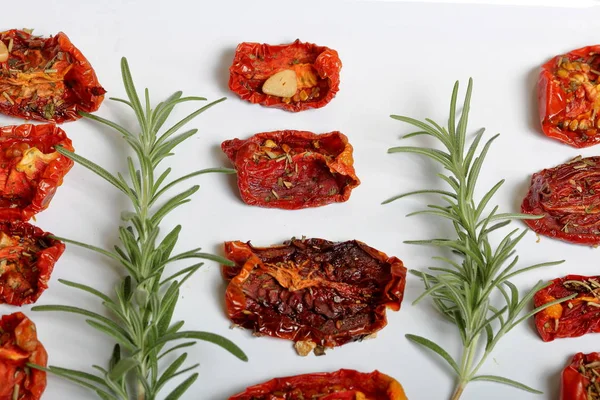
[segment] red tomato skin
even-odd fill
[[[378,371],[370,373],[364,373],[347,369],[342,369],[335,372],[325,373],[316,373],[273,379],[267,382],[247,388],[244,392],[230,397],[229,400],[290,400],[319,398],[325,400],[353,400],[357,399],[372,400],[408,400],[401,385],[394,379]]]
[[[26,363],[36,364],[45,367],[47,366],[47,353],[44,346],[38,341],[35,324],[19,311],[12,314],[3,316],[0,320],[0,363],[0,400],[13,400],[14,389],[15,385],[19,384],[19,395],[18,400],[40,400],[46,387],[46,372],[27,367]]]
[[[586,354],[580,352],[575,355],[570,363],[562,372],[561,376],[560,395],[559,400],[588,400],[587,387],[591,384],[590,380],[579,371],[579,367],[582,363],[587,364],[600,361],[600,353],[597,352]]]
[[[360,185],[360,181],[355,172],[352,146],[345,135],[337,131],[321,134],[304,131],[284,130],[256,134],[245,140],[236,139],[224,141],[220,147],[237,169],[238,186],[241,199],[248,205],[289,210],[323,206],[328,204],[348,201],[353,189]]]

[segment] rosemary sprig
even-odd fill
[[[211,342],[224,348],[240,359],[248,360],[242,350],[226,338],[208,332],[182,331],[183,321],[173,322],[172,317],[178,301],[180,286],[204,264],[198,263],[163,277],[166,267],[177,260],[208,259],[227,265],[232,263],[221,257],[203,253],[197,248],[172,256],[182,228],[179,224],[158,241],[160,222],[174,209],[189,202],[199,187],[194,186],[170,198],[161,205],[155,207],[163,198],[164,194],[178,184],[195,176],[211,172],[236,173],[230,169],[207,169],[194,172],[166,183],[172,169],[168,168],[159,173],[157,168],[165,158],[172,155],[175,147],[194,135],[197,128],[175,135],[182,127],[207,109],[224,100],[220,99],[208,104],[192,113],[159,135],[163,125],[176,105],[185,102],[207,100],[199,97],[183,97],[178,91],[152,109],[148,89],[145,90],[145,105],[141,103],[133,83],[127,61],[124,57],[121,61],[122,76],[128,100],[113,99],[132,108],[139,124],[139,133],[135,134],[113,122],[94,115],[81,113],[86,117],[114,128],[132,149],[137,159],[137,164],[131,156],[127,158],[128,178],[118,172],[116,176],[90,160],[61,148],[55,149],[100,176],[122,192],[130,200],[132,209],[121,214],[123,226],[119,228],[120,244],[110,251],[72,240],[60,239],[68,243],[81,246],[104,255],[119,263],[128,273],[115,287],[115,296],[110,296],[82,283],[60,280],[65,286],[83,291],[96,297],[108,311],[112,318],[79,307],[59,305],[45,305],[33,307],[35,311],[61,311],[83,315],[90,326],[111,337],[116,341],[112,355],[106,368],[95,365],[96,374],[50,366],[47,370],[92,390],[103,400],[129,399],[148,400],[155,399],[168,382],[196,368],[198,364],[183,368],[188,353],[182,353],[167,365],[164,358],[168,354],[193,345],[199,340]],[[198,373],[190,374],[163,399],[177,400],[197,379]],[[192,339],[178,344],[172,343],[184,339]]]
[[[435,308],[445,317],[457,326],[463,345],[463,352],[458,362],[442,347],[428,339],[414,335],[405,335],[408,339],[435,352],[447,362],[457,377],[457,384],[451,399],[456,400],[460,398],[467,384],[472,381],[489,381],[507,384],[534,393],[540,392],[519,382],[499,376],[476,375],[500,339],[518,324],[545,308],[568,299],[559,299],[522,314],[536,292],[548,284],[540,281],[520,299],[518,289],[509,280],[519,274],[541,267],[560,264],[565,261],[548,262],[514,270],[519,258],[515,253],[515,247],[528,231],[511,230],[495,247],[488,239],[490,233],[507,225],[514,219],[534,219],[542,217],[520,214],[498,213],[498,205],[488,212],[488,204],[505,180],[498,181],[477,203],[474,197],[477,180],[486,155],[497,134],[488,140],[478,153],[478,147],[484,132],[484,128],[477,132],[471,146],[466,148],[466,135],[473,80],[469,81],[462,112],[457,124],[456,105],[459,85],[456,81],[452,96],[447,130],[428,118],[425,122],[406,117],[393,115],[391,117],[417,127],[418,131],[405,135],[404,138],[427,134],[438,140],[448,151],[419,147],[396,147],[388,149],[389,153],[414,153],[426,156],[440,163],[450,174],[436,174],[448,185],[448,190],[421,190],[400,195],[387,200],[384,204],[411,195],[427,193],[440,195],[446,206],[428,205],[428,209],[408,214],[413,215],[426,214],[445,218],[453,224],[457,235],[455,239],[442,238],[429,240],[407,241],[412,244],[436,246],[450,250],[459,257],[459,261],[446,257],[433,257],[447,267],[430,267],[429,272],[409,271],[423,280],[426,290],[413,303],[417,302],[428,296],[432,298]],[[490,301],[498,291],[506,304],[500,307],[494,306]]]

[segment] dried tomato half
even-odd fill
[[[587,46],[555,57],[542,66],[538,84],[539,113],[543,131],[546,135],[569,145],[580,148],[591,146],[600,142],[600,99],[597,87],[600,83],[600,46]]]
[[[352,190],[360,184],[353,166],[353,149],[346,136],[337,131],[323,134],[316,134],[304,131],[285,130],[257,134],[246,140],[234,139],[223,142],[221,147],[235,167],[238,174],[238,185],[242,199],[246,204],[264,207],[285,209],[289,210],[321,206],[336,202],[343,202],[349,199]]]
[[[337,400],[408,400],[401,384],[394,379],[377,371],[370,373],[364,373],[353,370],[342,369],[331,373],[316,373],[273,379],[267,382],[247,388],[244,392],[230,397],[229,400],[298,400],[302,399]]]
[[[37,400],[41,398],[46,386],[46,372],[30,368],[25,364],[30,363],[42,366],[47,366],[47,354],[43,345],[38,341],[35,324],[21,312],[3,316],[0,320],[0,400]]]
[[[535,316],[536,327],[544,342],[552,341],[557,338],[567,338],[578,337],[588,333],[600,332],[600,276],[589,277],[577,275],[569,275],[565,277],[553,280],[551,284],[537,292],[534,297],[535,307],[539,307],[552,301],[576,294],[575,298],[551,306],[539,312]]]
[[[291,44],[281,45],[272,45],[246,42],[238,44],[230,71],[229,88],[243,99],[263,106],[280,108],[289,111],[296,112],[313,108],[320,108],[329,103],[339,90],[340,74],[342,64],[337,52],[329,48],[297,40]]]
[[[50,234],[32,225],[22,222],[0,222],[0,303],[7,303],[13,305],[20,305],[34,303],[48,286],[48,282],[55,264],[64,251],[65,245],[56,239],[50,238]]]
[[[590,354],[578,353],[573,357],[571,363],[562,371],[561,381],[560,396],[559,400],[600,400],[600,387],[598,379],[600,376],[600,353],[588,353]]]
[[[226,305],[228,316],[235,324],[254,331],[256,335],[266,335],[294,341],[296,349],[300,355],[306,355],[315,349],[315,354],[323,354],[324,349],[360,340],[377,332],[387,324],[386,309],[399,310],[403,296],[406,279],[406,269],[400,259],[387,255],[356,240],[336,243],[320,239],[293,239],[281,245],[262,248],[254,247],[250,244],[237,241],[225,243],[226,257],[236,263],[236,267],[223,267],[223,275],[229,282],[226,292]]]
[[[72,121],[80,118],[79,111],[92,112],[97,110],[103,100],[105,91],[100,85],[93,69],[89,62],[64,33],[60,32],[54,37],[44,38],[19,30],[0,31],[0,41],[8,50],[8,59],[0,64],[0,112],[21,118],[57,122]]]
[[[28,220],[35,214],[47,208],[58,187],[62,184],[63,178],[73,165],[73,161],[55,151],[54,147],[59,145],[69,150],[73,151],[71,140],[67,138],[65,132],[53,124],[34,125],[26,124],[25,125],[0,127],[0,220]]]
[[[582,158],[578,157],[566,163],[553,168],[543,170],[533,175],[529,191],[521,206],[523,213],[538,215],[543,215],[543,219],[525,220],[526,224],[537,233],[573,243],[589,245],[600,245],[600,157]]]

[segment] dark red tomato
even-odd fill
[[[339,132],[319,134],[303,131],[284,130],[257,134],[246,140],[234,139],[223,142],[221,147],[236,168],[238,175],[238,185],[242,199],[246,204],[264,207],[285,209],[289,210],[321,206],[336,202],[348,201],[352,190],[360,184],[353,166],[353,149],[346,136]]]
[[[0,127],[0,221],[28,220],[34,215],[47,208],[58,187],[62,184],[64,177],[73,165],[73,161],[55,151],[55,146],[61,146],[68,150],[73,151],[71,140],[67,138],[65,132],[53,124],[33,125],[25,125]]]
[[[557,338],[567,338],[578,337],[588,333],[600,332],[600,276],[591,276],[569,275],[565,277],[553,280],[551,284],[537,292],[534,297],[535,307],[539,307],[557,299],[563,298],[576,294],[575,298],[551,306],[539,312],[535,316],[536,327],[540,335],[545,342],[551,341]]]
[[[245,42],[238,45],[230,71],[229,88],[243,99],[263,106],[280,108],[289,111],[295,112],[313,108],[320,108],[329,103],[339,90],[340,74],[342,64],[336,51],[328,48],[309,43],[303,43],[298,40],[290,44],[282,45],[273,45]],[[279,91],[267,88],[274,85]]]
[[[598,380],[600,376],[600,353],[588,353],[590,354],[577,353],[569,365],[562,371],[561,381],[560,396],[559,400],[600,400],[600,388]]]
[[[300,355],[306,355],[314,350],[316,355],[323,354],[324,349],[363,339],[382,329],[387,324],[386,309],[399,310],[403,296],[406,279],[406,268],[398,258],[391,257],[356,240],[336,243],[320,239],[293,239],[281,245],[262,248],[238,241],[225,243],[226,257],[234,262],[236,267],[223,267],[223,274],[229,282],[226,292],[227,314],[234,324],[254,331],[256,335],[266,335],[294,341],[296,349]]]
[[[24,222],[0,222],[0,303],[5,303],[13,305],[20,305],[34,303],[48,286],[48,282],[55,264],[64,251],[65,247],[63,243],[48,236],[52,235],[36,227]]]
[[[20,312],[2,316],[0,320],[0,400],[40,400],[46,386],[46,372],[30,368],[25,364],[30,363],[42,366],[47,366],[47,354],[44,347],[37,338],[36,328],[34,323]]]
[[[63,32],[59,32],[55,37],[44,38],[19,30],[0,31],[0,45],[8,49],[8,59],[0,64],[0,112],[20,118],[57,122],[72,121],[80,118],[79,111],[92,112],[98,109],[103,100],[105,91],[100,85],[93,69],[88,61]]]
[[[530,189],[520,208],[524,214],[543,215],[543,219],[525,220],[526,224],[537,233],[573,243],[589,245],[600,245],[600,157],[581,158],[577,157],[569,162],[553,168],[542,170],[532,176]]]
[[[542,66],[538,84],[539,111],[543,132],[548,136],[575,147],[581,148],[591,146],[600,142],[600,99],[598,95],[597,86],[600,82],[600,46],[588,46],[557,56]]]
[[[408,400],[400,383],[388,376],[377,371],[370,373],[363,373],[353,370],[342,369],[332,373],[316,373],[280,378],[276,378],[264,383],[247,388],[244,392],[230,397],[229,400],[306,400],[310,399],[329,400]]]

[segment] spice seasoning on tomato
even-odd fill
[[[247,388],[244,392],[230,397],[229,400],[272,400],[276,399],[289,400],[309,399],[330,400],[408,400],[400,383],[394,379],[378,371],[370,373],[364,373],[353,370],[342,369],[331,373],[316,373],[273,379],[267,382]]]
[[[93,69],[89,62],[62,31],[52,38],[42,38],[21,30],[0,31],[0,49],[5,51],[6,57],[0,59],[0,112],[20,118],[48,121],[59,123],[80,119],[79,111],[92,112],[97,110],[103,100],[105,91],[100,85]]]
[[[542,66],[538,84],[539,113],[543,131],[545,135],[575,147],[581,148],[591,146],[600,142],[600,99],[597,87],[600,83],[600,46],[589,46],[555,57]]]
[[[0,221],[13,220],[28,220],[35,214],[47,208],[58,187],[62,184],[64,177],[73,165],[73,161],[55,151],[54,147],[59,145],[69,150],[73,151],[71,140],[67,138],[65,132],[53,124],[34,125],[26,124],[25,125],[0,127]]]
[[[312,108],[320,108],[329,103],[339,90],[340,74],[342,64],[336,51],[325,47],[297,41],[290,44],[282,45],[273,45],[245,42],[238,45],[230,71],[229,88],[243,99],[263,106],[280,108],[289,111],[296,112]]]
[[[45,367],[47,363],[47,354],[42,344],[38,341],[35,324],[21,312],[3,316],[0,320],[0,400],[37,400],[41,398],[46,386],[46,372],[30,368],[25,364],[30,363]]]
[[[336,202],[348,201],[352,190],[360,184],[353,166],[353,149],[346,136],[337,131],[323,134],[316,134],[304,131],[285,130],[257,134],[246,140],[234,139],[223,142],[221,147],[235,167],[238,175],[238,185],[242,199],[246,204],[264,207],[285,209],[289,210],[321,206]]]
[[[522,213],[545,216],[540,219],[524,221],[531,229],[540,234],[573,243],[589,245],[600,245],[600,157],[581,158],[577,157],[569,162],[550,169],[545,169],[533,175],[529,192],[521,205]]]
[[[320,239],[293,239],[281,245],[262,248],[254,247],[250,244],[237,241],[225,243],[226,257],[235,263],[236,267],[223,267],[223,275],[229,282],[226,292],[226,304],[228,317],[237,325],[254,331],[255,335],[266,335],[294,341],[297,352],[304,356],[314,350],[317,355],[324,354],[324,349],[363,339],[382,329],[387,324],[386,309],[399,310],[403,296],[406,279],[406,269],[400,259],[387,255],[356,240],[336,243]]]
[[[535,316],[536,327],[543,341],[547,342],[559,338],[567,338],[578,337],[588,333],[600,332],[600,276],[591,276],[570,275],[553,280],[550,285],[537,292],[534,297],[535,308],[555,300],[575,295],[576,297],[551,306],[539,312]]]
[[[590,354],[577,353],[569,365],[563,370],[561,378],[560,396],[559,400],[600,400],[600,353],[595,352]]]
[[[32,225],[22,222],[0,222],[0,303],[15,305],[31,304],[37,300],[47,287],[54,266],[64,251],[65,245],[58,240],[50,238],[50,234]]]

